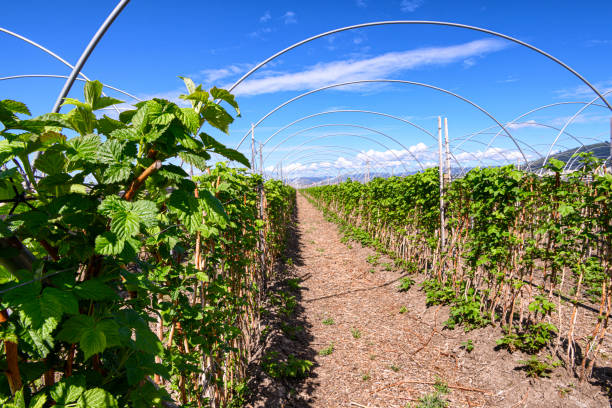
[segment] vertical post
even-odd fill
[[[251,170],[254,174],[255,170],[255,147],[254,130],[254,126],[255,125],[251,124],[251,148],[252,146],[251,153]]]
[[[444,178],[442,144],[442,125],[441,118],[439,115],[438,120],[438,127],[439,161],[439,187],[440,201],[439,205],[440,217],[440,247],[442,252],[445,245],[445,237],[444,204],[444,199],[443,195],[444,191]]]
[[[452,177],[450,163],[450,153],[449,142],[448,123],[447,118],[444,118],[445,145],[446,173],[445,188],[449,188]]]
[[[610,170],[612,173],[612,116],[610,119]]]
[[[263,165],[263,161],[262,154],[263,144],[260,143],[259,146],[259,157],[260,169],[260,173],[262,176],[263,178],[264,170]]]

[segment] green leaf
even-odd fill
[[[229,135],[229,125],[235,120],[222,107],[214,103],[210,102],[206,106],[203,112],[203,117],[207,120],[209,124]]]
[[[60,173],[64,171],[66,163],[66,159],[63,153],[55,149],[48,149],[39,157],[35,160],[34,164],[35,168],[47,174],[52,175]]]
[[[126,181],[130,178],[131,172],[131,166],[124,164],[112,164],[107,167],[103,174],[102,181],[110,184],[114,183],[118,183]]]
[[[85,83],[84,90],[85,100],[89,106],[93,108],[96,104],[102,93],[103,87],[102,83],[96,80],[92,81],[89,81]]]
[[[196,91],[196,86],[192,79],[187,77],[179,76],[184,82],[185,85],[189,93],[192,93]]]
[[[123,103],[123,101],[111,97],[103,96],[99,98],[98,97],[93,106],[93,110],[97,110],[113,105],[115,105]]]
[[[561,216],[565,217],[572,214],[576,212],[573,206],[570,205],[565,203],[561,203],[558,210]]]
[[[106,337],[103,331],[98,327],[92,328],[86,328],[82,333],[79,343],[80,347],[84,353],[84,359],[87,360],[93,355],[103,352],[107,347]]]
[[[122,252],[124,247],[125,241],[119,238],[113,233],[109,231],[105,231],[102,235],[97,236],[95,240],[95,253],[103,255],[116,255]]]
[[[191,134],[195,134],[200,127],[200,118],[198,114],[191,108],[181,108],[176,111],[176,115],[183,125],[188,129]]]
[[[225,219],[225,220],[229,221],[229,218],[221,202],[208,190],[199,190],[199,197],[204,200],[207,205],[208,209],[212,210],[218,215]]]
[[[239,108],[234,96],[226,90],[214,87],[209,91],[214,99],[220,99],[226,102],[236,110],[238,116],[241,116]]]
[[[97,323],[96,328],[104,333],[106,341],[106,347],[108,348],[118,346],[122,345],[121,344],[119,333],[119,325],[113,320],[107,319],[101,321]]]
[[[140,222],[148,228],[157,225],[157,217],[158,211],[157,206],[154,202],[147,200],[138,200],[132,204],[132,211],[138,215]]]
[[[91,106],[76,99],[72,98],[64,98],[63,102],[62,102],[61,106],[69,105],[73,105],[87,110],[91,110]]]
[[[47,395],[44,393],[39,393],[35,395],[34,395],[30,401],[29,408],[42,408],[47,400]]]
[[[202,215],[199,205],[198,200],[193,193],[189,193],[184,190],[174,190],[169,197],[167,205],[170,211],[178,216],[179,220],[183,223],[190,232],[195,232],[203,222]]]
[[[78,408],[118,408],[118,404],[115,398],[110,393],[103,389],[99,388],[96,388],[85,391],[78,400]]]
[[[204,171],[207,167],[207,161],[211,157],[205,152],[199,153],[199,154],[188,152],[179,152],[178,156],[186,163],[194,166],[200,170]]]
[[[129,127],[127,128],[123,128],[114,130],[110,135],[111,137],[115,139],[122,140],[139,141],[141,138],[140,134],[133,128]]]
[[[117,294],[112,288],[105,284],[102,280],[97,278],[93,278],[79,283],[74,287],[74,291],[76,295],[83,299],[89,299],[97,301],[108,300],[113,300],[118,298]]]
[[[72,293],[55,288],[49,287],[44,289],[43,294],[43,300],[47,301],[46,300],[51,297],[56,301],[60,303],[62,311],[67,314],[79,314],[78,300]]]
[[[58,404],[63,405],[73,403],[82,395],[86,388],[86,384],[85,377],[78,375],[74,375],[68,378],[64,377],[60,382],[55,384],[50,391],[51,398]]]
[[[113,164],[121,162],[123,159],[123,151],[125,146],[124,142],[114,139],[109,139],[100,146],[97,157],[99,162],[106,164]]]
[[[120,240],[124,240],[129,237],[136,235],[139,231],[139,216],[131,211],[127,211],[123,210],[113,215],[111,222],[110,229]]]
[[[86,331],[91,331],[95,326],[95,321],[91,316],[81,314],[74,316],[64,322],[60,330],[57,335],[57,339],[63,341],[70,343],[78,343]]]
[[[88,134],[90,135],[80,136],[71,139],[66,143],[75,150],[75,154],[68,154],[69,159],[72,160],[79,159],[88,162],[95,162],[96,156],[101,144],[100,137],[94,134]]]
[[[103,117],[97,120],[97,128],[101,134],[110,135],[114,131],[118,129],[125,128],[126,125],[122,122],[111,118],[105,115]]]
[[[0,102],[1,106],[2,105],[10,111],[15,113],[19,113],[29,115],[31,115],[30,111],[24,103],[12,100],[6,99],[1,101]]]

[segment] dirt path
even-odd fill
[[[292,272],[301,279],[296,315],[282,324],[300,327],[299,334],[290,339],[280,331],[266,347],[286,355],[290,353],[302,358],[316,361],[309,378],[299,382],[265,380],[260,372],[255,406],[280,407],[394,407],[417,406],[419,398],[443,389],[446,383],[448,392],[439,395],[455,407],[606,407],[608,401],[601,388],[590,384],[578,388],[577,381],[563,371],[549,379],[530,380],[520,371],[514,369],[525,355],[494,351],[495,339],[500,336],[497,328],[479,329],[466,334],[461,330],[443,330],[443,323],[448,317],[448,309],[444,307],[425,307],[425,295],[419,289],[420,277],[413,277],[418,282],[407,292],[398,292],[397,285],[404,272],[392,269],[392,261],[382,256],[375,260],[376,252],[357,243],[342,243],[337,227],[324,219],[322,214],[298,193],[298,222]],[[470,338],[475,349],[469,354],[461,344]]]

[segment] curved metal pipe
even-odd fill
[[[78,60],[64,86],[59,94],[54,106],[52,112],[56,113],[60,111],[62,101],[68,94],[76,78],[91,54],[100,40],[104,35],[116,18],[127,5],[130,0],[121,0],[102,24],[90,41],[83,53]]]
[[[559,102],[551,104],[544,105],[533,109],[518,116],[511,121],[506,123],[507,127],[513,124],[518,120],[526,116],[541,110],[556,106],[562,105],[573,104],[580,104],[584,105],[589,102],[571,101],[567,102]],[[488,130],[492,129],[496,127],[495,125],[486,128],[480,131],[470,134],[469,136],[473,135],[477,135]],[[605,105],[593,104],[595,106],[606,107]],[[500,130],[497,134],[501,133],[501,128]]]
[[[323,115],[335,113],[363,113],[386,117],[406,123],[423,132],[432,138],[433,140],[437,142],[437,138],[433,134],[422,127],[408,120],[392,115],[385,113],[366,110],[352,109],[339,109],[335,110],[330,110],[317,113],[302,117],[281,128],[271,135],[262,145],[266,144],[275,136],[282,131],[285,130],[295,124],[307,119]],[[451,156],[458,166],[461,167],[461,165],[452,152],[450,152]]]
[[[346,124],[325,124],[323,125],[319,125],[304,129],[293,134],[288,136],[271,149],[263,160],[264,163],[267,158],[271,153],[275,151],[278,147],[286,141],[293,137],[305,132],[313,129],[325,127],[340,126],[357,128],[367,130],[371,132],[376,133],[393,141],[399,145],[406,150],[408,154],[412,156],[422,169],[424,169],[423,165],[417,157],[405,146],[394,138],[384,133],[374,129],[367,127],[358,125]]]
[[[385,79],[379,79],[375,80],[359,80],[333,84],[329,85],[304,93],[293,98],[276,107],[262,118],[246,133],[237,146],[237,150],[254,127],[258,126],[262,121],[278,110],[292,102],[308,95],[328,89],[343,86],[364,83],[397,83],[414,85],[436,90],[448,94],[468,103],[482,112],[500,126],[504,131],[513,141],[519,151],[522,155],[527,167],[530,167],[527,159],[519,145],[507,129],[496,118],[483,108],[470,100],[448,90],[431,85],[412,81]]]
[[[543,163],[542,166],[544,166],[548,160],[549,157],[555,144],[559,138],[563,133],[568,126],[587,108],[597,101],[599,97],[595,98],[587,104],[582,107],[566,122],[555,139],[552,144],[551,144]],[[608,94],[612,93],[612,90],[611,90],[604,93],[604,95],[608,95]],[[544,167],[542,168],[539,173],[542,174]]]
[[[287,52],[308,42],[330,35],[341,32],[360,28],[387,25],[427,25],[444,26],[462,28],[484,33],[508,40],[532,50],[550,59],[570,72],[578,78],[594,92],[607,106],[612,112],[612,106],[596,88],[579,73],[557,58],[546,52],[530,44],[510,36],[480,27],[450,22],[418,20],[394,20],[392,21],[384,21],[365,23],[343,27],[325,32],[308,38],[298,42],[282,50],[271,56],[257,65],[235,82],[229,89],[230,92],[243,81],[266,64]]]
[[[361,135],[349,133],[340,133],[336,134],[330,134],[314,137],[302,143],[295,147],[301,147],[307,143],[324,138],[342,136],[355,137],[370,141],[375,143],[386,149],[392,153],[395,158],[399,161],[407,172],[410,171],[406,167],[404,163],[401,159],[393,150],[388,148],[387,146],[380,142],[374,139]],[[419,163],[422,170],[424,167]]]
[[[65,78],[63,79],[70,78],[66,75],[42,74],[26,74],[24,75],[17,75],[2,77],[0,77],[0,81],[7,80],[15,79],[36,78]],[[143,100],[123,90],[103,83],[103,87],[116,91],[127,96],[140,102]],[[85,82],[89,80],[85,78],[76,78],[77,81]]]

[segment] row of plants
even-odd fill
[[[446,324],[450,329],[460,324],[466,331],[489,325],[500,325],[505,332],[498,345],[511,351],[518,350],[533,354],[552,346],[565,365],[583,378],[590,375],[606,332],[612,305],[610,286],[612,252],[612,210],[611,205],[612,175],[599,171],[601,163],[586,153],[580,159],[583,163],[581,170],[567,174],[562,173],[564,163],[552,158],[543,177],[517,170],[513,166],[472,169],[465,177],[455,180],[444,188],[446,244],[441,243],[438,169],[434,168],[406,177],[379,178],[365,184],[349,180],[341,184],[310,188],[304,192],[341,224],[347,235],[393,256],[397,264],[427,274],[423,287],[429,304],[450,304],[450,317]],[[579,314],[592,323],[589,327],[576,328]]]
[[[100,114],[100,110],[121,102],[102,95],[102,85],[96,81],[86,83],[84,101],[68,98],[63,103],[74,107],[67,113],[47,114],[32,118],[26,105],[12,100],[0,100],[0,160],[0,340],[3,351],[0,355],[0,404],[7,407],[151,407],[155,406],[214,407],[236,407],[245,389],[246,369],[252,349],[259,339],[258,319],[267,275],[282,249],[295,200],[294,189],[222,163],[210,165],[213,154],[249,167],[249,161],[240,153],[223,145],[201,129],[206,124],[227,133],[233,118],[220,103],[225,103],[240,114],[235,98],[225,90],[214,88],[207,92],[184,77],[187,93],[180,97],[191,106],[185,107],[163,99],[147,100],[113,118]],[[187,173],[183,168],[199,170],[200,176]]]

